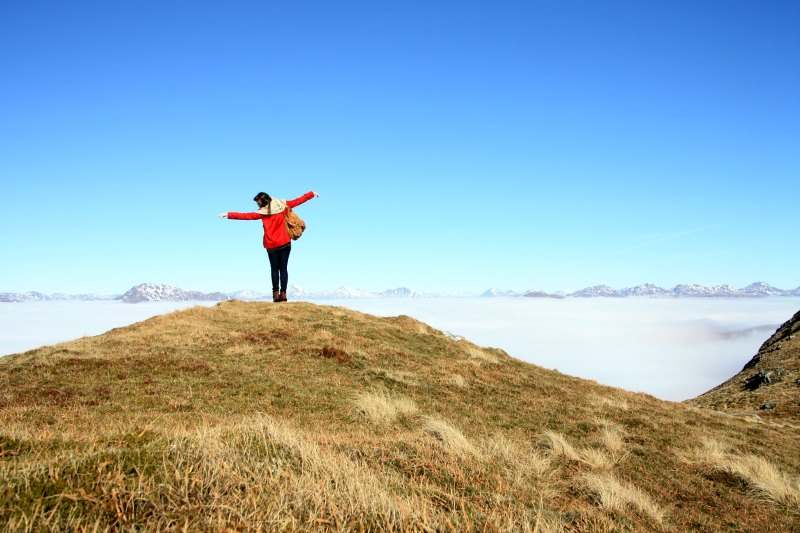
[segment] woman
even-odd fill
[[[291,249],[291,239],[288,233],[285,222],[287,208],[293,208],[319,195],[311,191],[298,198],[286,201],[271,198],[266,192],[260,192],[253,198],[259,208],[256,212],[245,213],[235,212],[220,213],[219,217],[224,218],[242,220],[261,220],[264,228],[263,245],[267,251],[270,264],[273,296],[273,302],[287,302],[286,292],[288,284],[288,260]]]

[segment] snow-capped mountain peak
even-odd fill
[[[709,287],[697,284],[678,284],[671,291],[673,296],[682,297],[727,297],[738,296],[737,291],[729,285],[717,285]]]
[[[618,292],[614,289],[607,285],[597,285],[588,287],[572,293],[568,296],[577,297],[615,297],[619,296]]]
[[[782,296],[792,292],[780,289],[763,282],[755,282],[739,290],[743,295],[752,296]]]
[[[482,297],[513,297],[520,296],[522,293],[512,290],[506,290],[494,288],[490,288],[481,294]]]
[[[147,301],[173,301],[208,300],[215,301],[228,299],[231,297],[220,292],[208,293],[204,293],[197,291],[187,291],[170,285],[162,284],[142,283],[131,288],[118,298],[121,300],[130,303],[135,303]]]
[[[618,290],[619,295],[624,296],[645,296],[649,297],[660,296],[666,296],[670,294],[670,291],[650,283],[646,283]]]

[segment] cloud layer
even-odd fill
[[[326,300],[319,303],[343,306],[383,316],[407,314],[448,332],[466,337],[479,344],[501,347],[515,357],[547,368],[671,400],[683,400],[700,394],[738,372],[775,328],[800,308],[800,298],[739,299],[581,299],[473,298],[423,299],[395,298],[358,300]],[[159,302],[130,305],[118,302],[31,302],[16,304],[0,304],[0,356],[86,335],[93,335],[158,314],[198,304],[194,302]]]

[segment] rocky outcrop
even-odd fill
[[[745,380],[744,388],[748,390],[755,390],[764,385],[769,385],[781,380],[784,370],[782,369],[775,369],[773,370],[760,370]]]

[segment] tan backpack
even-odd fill
[[[292,240],[296,240],[300,238],[306,228],[305,223],[287,204],[285,216],[285,222],[287,231]]]

